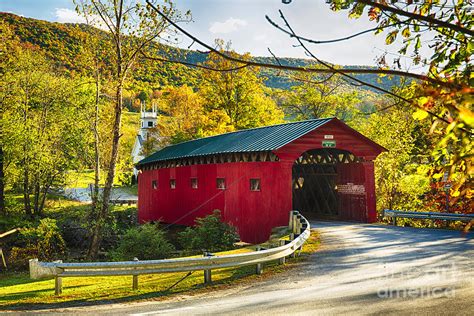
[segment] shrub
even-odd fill
[[[36,229],[38,251],[40,260],[53,260],[59,257],[64,255],[66,247],[64,240],[57,225],[56,220],[47,218],[41,220],[39,225]]]
[[[156,225],[147,222],[146,224],[128,229],[120,241],[118,247],[114,250],[110,252],[110,257],[114,260],[131,260],[135,257],[141,260],[161,259],[168,257],[174,248],[166,239],[164,231]]]
[[[50,261],[59,259],[64,256],[65,252],[66,246],[56,222],[56,220],[49,218],[45,218],[40,220],[39,226],[32,228],[27,228],[20,231],[19,239],[16,246],[11,249],[9,259],[10,264],[15,268],[24,268],[28,266],[28,260],[30,259],[37,258],[42,261]]]
[[[196,250],[208,251],[212,251],[210,252],[232,249],[235,241],[240,239],[235,227],[227,223],[221,221],[221,215],[219,210],[214,210],[213,214],[202,218],[197,218],[195,227],[189,227],[179,234],[179,241],[183,248],[187,250],[198,251]]]
[[[29,259],[38,258],[38,251],[37,247],[31,246],[27,247],[22,248],[18,247],[13,247],[10,252],[8,257],[9,267],[15,270],[22,270],[28,268],[29,264]]]

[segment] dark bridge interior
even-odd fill
[[[337,168],[342,164],[358,164],[359,159],[348,151],[339,149],[327,148],[310,150],[306,152],[295,161],[292,172],[293,178],[293,209],[303,212],[306,216],[316,218],[337,219],[341,219],[341,197],[337,190],[337,186],[341,178],[337,173],[348,168]]]

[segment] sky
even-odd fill
[[[331,10],[324,0],[293,0],[291,4],[283,4],[281,0],[174,0],[176,6],[183,11],[191,10],[193,21],[181,25],[188,31],[203,41],[212,44],[217,37],[232,42],[232,47],[239,53],[249,52],[255,56],[270,56],[269,49],[278,57],[299,57],[306,58],[305,54],[301,47],[295,47],[296,42],[269,24],[265,18],[266,14],[278,23],[282,23],[277,10],[281,9],[297,34],[317,40],[327,40],[349,35],[364,30],[375,27],[375,22],[371,22],[365,15],[359,19],[351,19],[347,17],[347,11],[335,12]],[[334,44],[310,45],[311,51],[319,58],[335,64],[346,65],[376,65],[375,60],[387,50],[395,52],[397,47],[388,47],[384,44],[385,38],[382,34],[377,36],[370,33],[350,40]],[[72,0],[0,0],[0,11],[9,12],[27,17],[56,22],[81,22],[82,18],[75,13]],[[183,38],[179,46],[186,47],[192,42]],[[196,45],[192,49],[200,49]]]

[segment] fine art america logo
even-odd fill
[[[446,297],[451,298],[455,297],[455,284],[460,281],[460,275],[453,261],[442,265],[432,266],[412,267],[400,272],[392,272],[379,279],[386,281],[385,284],[389,284],[388,286],[379,288],[377,292],[377,296],[384,299],[397,298],[419,298],[430,297],[437,298]],[[385,269],[390,268],[390,266],[385,265]]]

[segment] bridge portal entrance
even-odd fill
[[[292,197],[293,209],[299,210],[307,216],[313,218],[367,222],[368,218],[367,204],[366,175],[363,159],[356,156],[346,150],[331,148],[320,148],[304,152],[294,163],[292,169]]]

